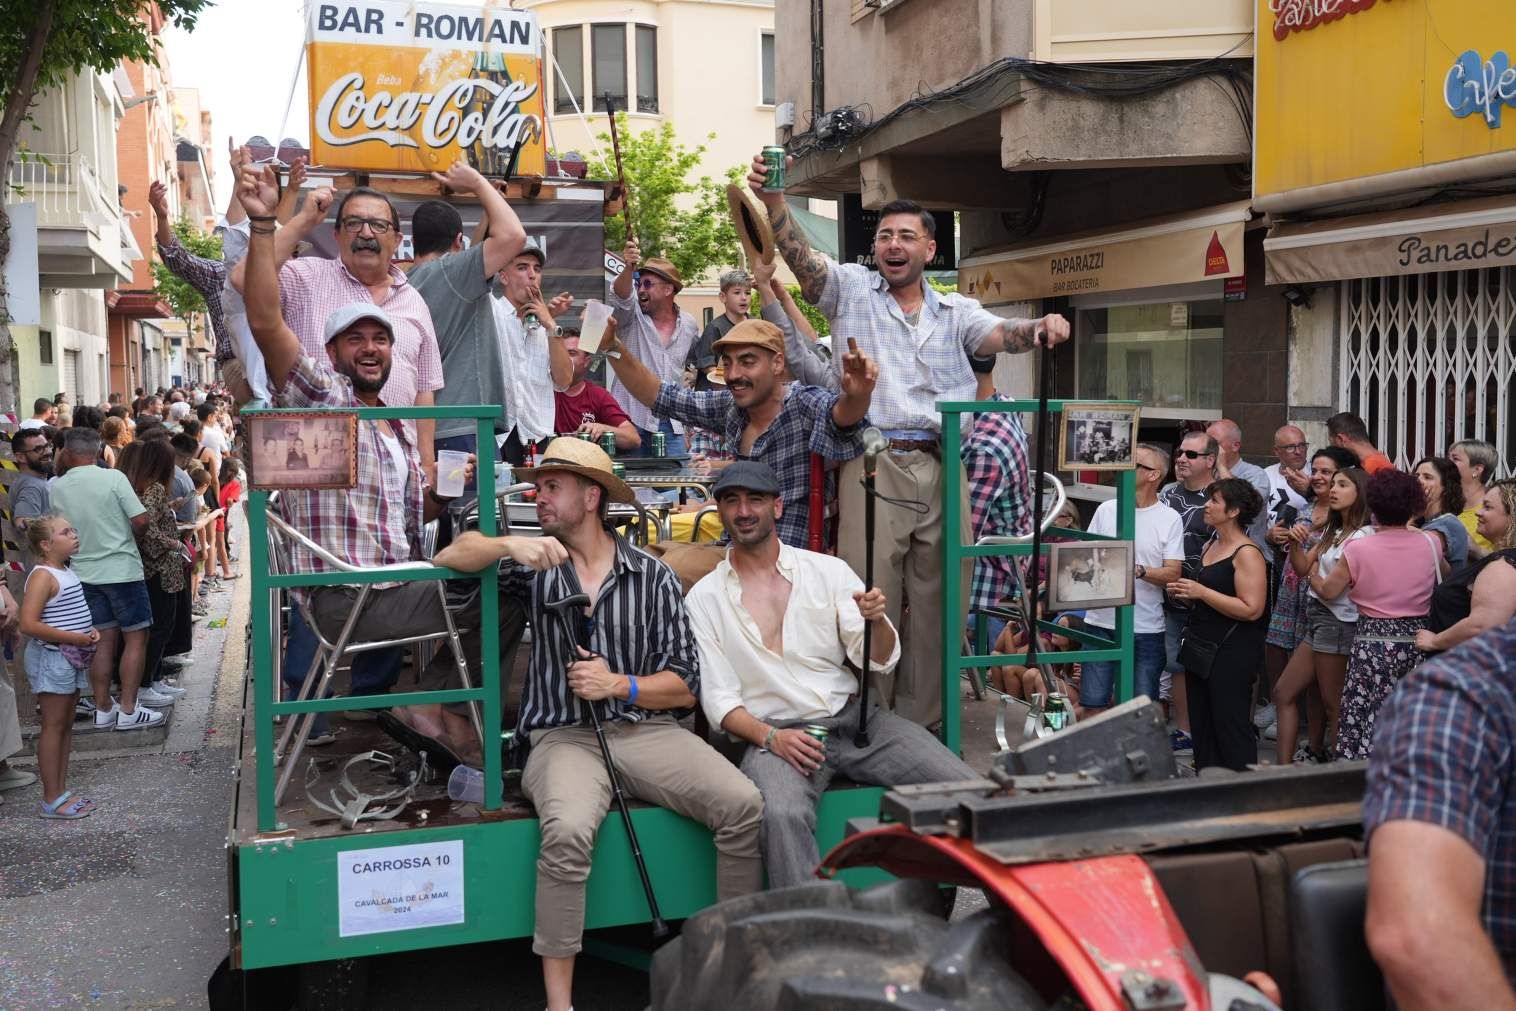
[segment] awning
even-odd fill
[[[991,305],[1060,296],[1176,285],[1243,275],[1244,228],[1252,213],[1247,200],[1190,212],[1131,223],[1120,229],[1075,234],[1051,244],[1017,247],[960,260],[958,291]]]
[[[1405,275],[1516,264],[1516,198],[1495,197],[1419,208],[1296,224],[1282,224],[1271,228],[1265,242],[1267,283],[1271,284],[1310,283],[1369,277]]]

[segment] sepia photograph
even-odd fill
[[[1123,606],[1132,604],[1134,597],[1134,558],[1132,541],[1077,541],[1050,544],[1050,571],[1054,574],[1048,585],[1047,610],[1053,611]]]
[[[248,415],[248,440],[250,448],[250,488],[257,490],[303,489],[347,489],[356,484],[356,446],[357,416],[351,413],[323,411],[319,412]]]
[[[1080,407],[1063,411],[1060,435],[1059,468],[1065,470],[1128,470],[1134,467],[1134,448],[1137,440],[1139,409],[1135,406],[1114,404],[1106,405],[1080,405]]]

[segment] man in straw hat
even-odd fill
[[[613,284],[608,301],[624,344],[663,381],[681,383],[685,362],[701,331],[695,318],[673,301],[684,285],[678,268],[665,258],[653,257],[643,263],[637,239],[629,238],[623,252],[626,268]],[[642,456],[652,455],[652,435],[661,431],[666,437],[666,454],[676,456],[684,454],[683,427],[677,421],[660,421],[618,381],[613,379],[609,388],[640,432]]]
[[[703,392],[688,390],[676,382],[661,381],[630,353],[609,359],[619,381],[657,418],[670,418],[718,432],[740,458],[759,460],[771,466],[781,481],[784,513],[779,522],[779,539],[796,547],[809,547],[811,532],[807,498],[810,485],[810,456],[813,452],[831,460],[847,460],[859,454],[878,368],[855,348],[842,356],[837,390],[787,383],[784,338],[779,328],[767,321],[749,319],[732,327],[713,347],[722,365],[726,388]],[[696,545],[664,556],[690,586],[718,563],[722,550]]]
[[[934,216],[910,200],[893,201],[880,209],[873,247],[877,271],[858,264],[839,264],[814,251],[779,193],[763,190],[768,169],[761,155],[755,157],[748,178],[750,188],[766,206],[778,249],[798,279],[803,297],[827,316],[834,341],[853,340],[880,365],[879,388],[871,408],[871,418],[889,440],[889,451],[878,459],[877,489],[881,495],[927,503],[927,511],[880,508],[874,556],[893,619],[898,620],[903,600],[911,602],[904,636],[908,649],[895,673],[894,710],[927,726],[941,720],[942,592],[942,546],[945,535],[966,543],[971,539],[961,463],[953,460],[962,505],[958,531],[944,531],[941,507],[943,472],[938,401],[970,401],[977,387],[968,357],[1031,351],[1041,330],[1054,345],[1070,337],[1069,321],[1054,313],[1038,319],[1002,319],[961,294],[938,295],[924,280],[925,266],[936,253]],[[839,482],[842,517],[863,516],[862,458],[846,463]],[[839,553],[858,571],[864,571],[864,524],[844,520],[839,529]],[[959,579],[967,601],[969,565],[948,577]],[[966,429],[973,418],[964,413],[961,420]],[[963,627],[961,615],[949,627]]]
[[[594,443],[562,436],[549,443],[538,466],[517,473],[537,486],[536,512],[546,541],[565,553],[565,563],[537,573],[515,564],[502,570],[502,592],[526,600],[534,630],[531,662],[523,687],[518,733],[530,745],[521,786],[538,811],[541,831],[533,950],[542,957],[549,1011],[570,1008],[574,961],[582,942],[585,890],[596,835],[613,799],[610,780],[590,722],[589,705],[598,704],[622,782],[631,794],[704,823],[714,832],[718,897],[724,899],[758,890],[763,880],[758,846],[763,802],[754,784],[676,720],[695,706],[701,683],[699,655],[677,581],[667,566],[618,537],[606,524],[610,502],[631,503],[633,491],[613,473],[610,458]],[[474,572],[513,554],[508,540],[470,531],[438,555],[438,563]],[[586,610],[561,615],[546,606],[584,592],[595,602]],[[591,652],[580,647],[580,618],[588,621]]]
[[[280,314],[280,288],[270,216],[277,198],[270,168],[247,166],[240,172],[239,195],[251,221],[250,250],[245,261],[248,323],[264,359],[275,407],[348,408],[384,406],[380,394],[390,377],[395,326],[387,310],[366,300],[335,309],[326,320],[323,360],[311,358]],[[368,420],[357,425],[356,482],[351,489],[282,491],[279,505],[287,522],[348,564],[369,568],[419,559],[423,524],[441,515],[448,503],[427,485],[413,430],[397,420]],[[414,581],[374,589],[352,632],[357,640],[407,637],[445,627],[441,602],[431,582]],[[388,732],[447,767],[479,752],[464,703],[398,708],[381,720]],[[335,586],[296,590],[306,595],[316,624],[327,637],[335,640],[352,610],[356,592],[352,587]],[[442,648],[419,677],[423,691],[462,687],[452,651]],[[523,610],[512,601],[500,609],[500,659],[507,670],[523,628]],[[534,538],[507,538],[501,549],[528,566],[558,564],[549,546]],[[461,617],[464,649],[477,669],[480,646],[478,599]],[[324,572],[328,564],[296,542],[289,553],[293,572]]]

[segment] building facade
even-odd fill
[[[119,69],[114,73],[83,72],[37,98],[19,137],[21,151],[10,166],[5,200],[12,223],[12,258],[7,270],[15,352],[13,395],[24,416],[33,400],[66,391],[75,403],[102,401],[111,387],[107,313],[101,293],[128,284],[143,253],[121,204],[115,140],[120,122],[137,95],[128,75]]]
[[[1056,394],[1091,399],[1134,399],[1144,404],[1144,438],[1171,439],[1183,424],[1231,416],[1243,426],[1249,455],[1267,454],[1273,429],[1287,416],[1287,303],[1264,277],[1262,226],[1250,209],[1252,0],[1222,0],[1202,5],[1169,0],[1133,5],[1112,0],[892,0],[880,3],[777,0],[778,119],[796,124],[777,133],[796,158],[791,191],[804,195],[860,194],[865,211],[907,197],[959,223],[958,289],[1005,316],[1062,312],[1074,322],[1075,339],[1056,356]],[[1027,358],[1003,365],[1002,388],[1016,395],[1032,394]]]
[[[1258,0],[1257,125],[1254,208],[1268,214],[1267,270],[1270,283],[1288,286],[1293,298],[1290,392],[1296,415],[1314,424],[1334,410],[1352,410],[1365,418],[1375,443],[1403,468],[1464,438],[1485,439],[1496,446],[1509,471],[1516,447],[1516,123],[1509,115],[1516,98],[1509,53],[1516,52],[1516,9],[1499,0],[1433,5],[1426,0],[1358,3],[1352,17],[1282,19]],[[1392,68],[1366,84],[1362,67]]]

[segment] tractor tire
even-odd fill
[[[651,977],[651,1011],[731,1011],[736,1008],[781,1011],[1039,1011],[1049,1006],[1007,962],[1008,912],[991,908],[950,925],[945,919],[943,892],[931,882],[903,880],[855,892],[839,882],[821,882],[754,894],[718,904],[687,920],[680,937],[655,953]]]
[[[297,968],[297,978],[295,1007],[300,1011],[360,1011],[368,1005],[369,961],[363,958],[348,958],[300,964]]]

